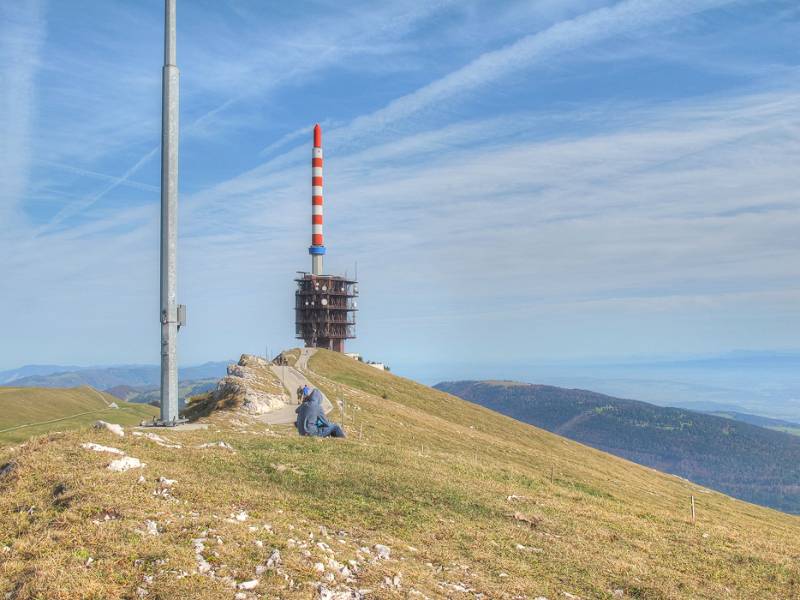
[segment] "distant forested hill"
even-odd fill
[[[160,384],[160,367],[156,365],[122,365],[120,366],[79,368],[74,370],[66,370],[22,377],[13,380],[13,385],[17,387],[58,387],[63,388],[87,385],[97,389],[103,390],[120,386],[141,387],[152,387]],[[179,368],[179,380],[219,379],[224,376],[228,365],[231,361],[223,362],[209,362],[201,365]]]
[[[589,391],[503,381],[460,381],[437,383],[436,388],[525,422],[653,468],[675,474],[742,499],[800,515],[800,437],[739,421],[678,408],[666,408],[639,401],[620,399]]]

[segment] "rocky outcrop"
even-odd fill
[[[231,398],[236,398],[240,400],[240,409],[249,414],[258,415],[286,406],[286,397],[282,386],[270,369],[267,361],[260,357],[243,354],[237,364],[228,366],[227,375],[218,384],[217,388],[213,393],[214,400],[219,401]]]

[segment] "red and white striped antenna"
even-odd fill
[[[323,158],[321,126],[316,124],[313,130],[312,169],[312,235],[309,253],[312,257],[312,275],[323,275],[323,258],[326,251],[323,236]]]

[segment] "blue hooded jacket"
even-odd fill
[[[319,428],[330,425],[326,418],[321,404],[322,396],[318,389],[314,389],[305,401],[296,409],[297,416],[296,426],[300,435],[319,435]]]

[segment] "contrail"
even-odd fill
[[[51,221],[37,230],[35,237],[46,232],[66,219],[88,208],[94,204],[107,194],[128,181],[130,177],[134,174],[155,155],[160,151],[160,145],[155,147],[142,157],[121,176],[97,193],[76,204],[72,204],[65,207],[55,215]]]

